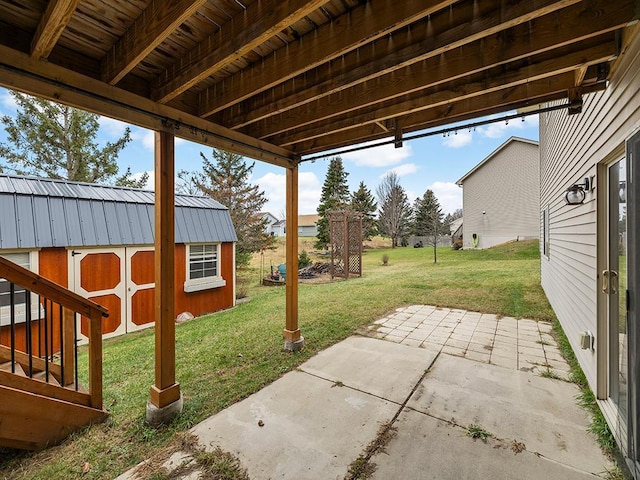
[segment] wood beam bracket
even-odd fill
[[[579,86],[568,90],[568,100],[569,98],[568,114],[571,115],[578,114],[582,112],[583,102],[582,94],[582,90]]]
[[[395,123],[394,130],[394,146],[397,150],[397,148],[402,148],[403,144],[402,133],[402,127],[400,121],[397,120],[393,123]]]

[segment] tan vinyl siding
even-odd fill
[[[540,115],[540,171],[541,179],[540,202],[540,222],[543,208],[549,207],[549,257],[541,256],[541,275],[542,285],[556,314],[562,325],[592,388],[596,392],[597,365],[596,352],[578,349],[577,343],[579,332],[589,330],[596,335],[597,329],[598,276],[597,237],[597,187],[588,192],[583,205],[567,206],[564,200],[565,190],[574,183],[582,183],[585,176],[597,180],[598,164],[623,158],[624,143],[640,125],[640,37],[636,39],[621,59],[606,91],[585,96],[582,114],[570,116],[563,110]]]
[[[540,229],[539,210],[539,162],[538,147],[536,142],[512,139],[501,147],[477,167],[459,181],[463,187],[463,209],[464,213],[463,232],[464,248],[473,248],[472,236],[475,232],[479,236],[478,248],[486,248],[509,241],[519,239],[538,238]]]

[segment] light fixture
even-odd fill
[[[567,205],[576,205],[583,204],[586,197],[586,193],[590,188],[590,179],[587,177],[584,178],[584,183],[580,184],[575,184],[570,187],[566,190],[565,196],[565,200]]]

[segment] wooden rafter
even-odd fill
[[[259,137],[268,138],[275,144],[287,145],[321,136],[326,133],[325,120],[331,118],[330,124],[332,131],[346,130],[362,124],[379,122],[408,113],[431,108],[448,103],[506,88],[572,71],[582,66],[609,61],[616,55],[617,47],[612,34],[611,42],[605,43],[584,41],[578,51],[572,46],[541,54],[529,60],[523,60],[518,67],[507,70],[502,66],[494,67],[494,72],[481,72],[397,98],[385,101],[354,111],[341,112],[343,100],[347,102],[346,95],[338,95],[339,101],[309,104],[304,110],[314,111],[313,118],[295,110],[288,113],[297,113],[297,118],[293,125],[310,125],[288,133],[285,124],[278,124],[273,120],[261,122],[262,129],[253,129]],[[284,131],[279,135],[269,134],[278,130]]]
[[[449,103],[431,109],[418,111],[399,118],[403,123],[403,133],[408,133],[508,111],[567,98],[567,93],[574,83],[574,76],[572,71],[559,76],[546,78],[456,102]],[[295,150],[303,155],[307,155],[348,146],[357,143],[389,138],[390,134],[381,130],[378,124],[372,123],[351,129],[326,135],[291,145]],[[584,94],[605,89],[606,82],[599,82],[583,87]]]
[[[60,36],[66,27],[76,8],[79,0],[50,0],[44,13],[39,23],[31,44],[31,57],[37,60],[48,57],[55,46]]]
[[[154,99],[162,103],[166,103],[213,73],[224,68],[253,49],[322,5],[328,0],[291,0],[287,2],[280,0],[267,0],[253,3],[229,22],[221,27],[221,31],[209,37],[207,41],[191,52],[186,60],[170,69],[158,81],[154,87]]]
[[[344,110],[381,101],[446,81],[511,62],[561,46],[586,40],[591,37],[621,28],[620,19],[630,14],[633,7],[605,0],[600,0],[591,3],[586,11],[583,3],[569,7],[561,13],[557,12],[494,34],[458,48],[443,51],[429,48],[433,40],[416,40],[418,33],[415,28],[410,31],[413,42],[422,46],[421,53],[414,54],[414,47],[405,55],[398,55],[398,49],[390,55],[384,45],[346,56],[343,60],[335,65],[324,65],[307,78],[291,80],[281,88],[275,88],[261,96],[254,97],[230,108],[214,118],[229,128],[240,128],[326,97],[337,92],[344,91]],[[409,31],[396,32],[388,41],[397,46],[408,45]],[[420,62],[418,66],[407,68],[410,63]],[[588,15],[592,16],[589,22],[582,21]],[[392,62],[399,61],[400,67]]]
[[[276,52],[258,65],[251,67],[242,75],[242,79],[231,78],[209,88],[200,95],[201,112],[199,116],[206,117],[247,98],[306,71],[358,48],[372,41],[453,4],[457,0],[407,0],[400,2],[386,0],[380,5],[377,14],[372,16],[369,3],[362,5],[349,12],[346,19],[323,25],[312,35],[305,37],[287,47],[287,54],[284,58]]]
[[[102,80],[113,85],[117,83],[138,64],[188,18],[194,14],[207,0],[187,0],[173,1],[153,0],[147,8],[106,55],[101,64]]]

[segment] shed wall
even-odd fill
[[[463,232],[464,248],[474,248],[472,237],[475,232],[479,238],[477,248],[486,248],[512,240],[520,239],[539,238],[539,165],[538,146],[514,139],[492,158],[463,181],[463,209],[464,213]]]

